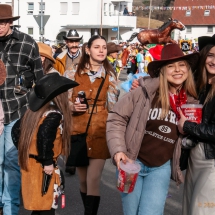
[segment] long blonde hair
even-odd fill
[[[38,111],[34,112],[29,109],[26,112],[21,122],[21,134],[19,140],[18,146],[19,154],[19,162],[21,169],[26,170],[27,172],[28,168],[29,150],[32,139],[35,133],[35,129],[37,128],[39,121],[43,115],[46,111],[54,109],[54,110],[58,110],[62,113],[63,117],[63,123],[62,144],[63,152],[67,157],[70,150],[70,138],[71,118],[71,112],[69,108],[68,99],[68,92],[65,92],[57,96],[52,100],[55,105],[50,105],[50,102],[46,104],[41,108]]]
[[[168,114],[170,109],[169,92],[169,84],[167,80],[166,73],[166,65],[161,68],[159,78],[160,83],[157,104],[156,102],[156,107],[160,102],[162,111],[161,112],[161,119],[164,119]],[[196,92],[194,80],[191,68],[187,61],[185,61],[186,65],[188,69],[188,76],[184,83],[183,84],[183,89],[185,90],[186,94],[191,96],[195,98],[197,98],[197,94]]]

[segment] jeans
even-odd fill
[[[0,138],[0,193],[0,207],[3,207],[3,214],[6,215],[18,215],[19,210],[20,198],[20,190],[21,180],[20,169],[18,165],[18,152],[16,148],[13,143],[11,136],[11,130],[16,121],[16,120],[8,124],[4,125],[4,130]]]
[[[148,167],[138,160],[136,161],[141,165],[141,169],[138,176],[134,190],[130,194],[125,193],[121,193],[121,197],[122,201],[124,215],[163,215],[164,207],[168,191],[170,181],[171,169],[170,165],[170,161],[166,162],[166,163],[159,167]]]

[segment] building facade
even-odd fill
[[[11,4],[14,9],[14,15],[20,15],[20,19],[14,22],[14,25],[20,26],[19,30],[32,36],[37,42],[42,38],[48,39],[54,43],[62,42],[62,36],[66,34],[71,29],[77,29],[79,35],[83,35],[83,42],[86,42],[93,35],[99,33],[103,35],[108,41],[121,39],[124,40],[128,39],[136,27],[136,16],[123,16],[124,7],[128,6],[128,11],[132,11],[132,6],[133,0],[56,0],[0,0],[1,3]],[[44,23],[45,25],[43,29],[40,28]],[[41,13],[42,15],[42,21],[41,18]],[[119,28],[119,34],[118,31],[118,26]]]
[[[185,25],[186,29],[182,31],[175,30],[174,34],[174,38],[175,40],[184,39],[195,39],[199,37],[200,36],[212,36],[215,32],[215,0],[185,0],[187,1],[181,0],[175,0],[174,5],[175,10],[173,10],[172,17],[179,20]]]

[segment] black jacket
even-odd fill
[[[205,158],[208,159],[215,159],[215,95],[211,100],[206,103],[203,108],[202,123],[199,124],[187,121],[185,121],[183,128],[184,132],[185,132],[191,135],[195,138],[197,142],[203,142],[204,144]],[[200,93],[200,94],[199,98],[201,102],[201,97],[204,96],[204,93]]]
[[[56,133],[62,119],[62,115],[58,113],[52,112],[53,113],[49,113],[40,126],[37,135],[37,149],[38,153],[37,160],[43,164],[44,165],[49,165],[53,164],[53,157],[54,153],[52,149],[54,145],[53,144],[56,138]],[[18,145],[20,134],[20,125],[21,119],[19,119],[14,125],[11,132],[12,138],[14,144],[18,149]]]

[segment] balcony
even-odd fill
[[[114,12],[112,13],[108,13],[108,15],[104,16],[103,17],[103,23],[104,25],[113,26],[113,27],[118,26],[118,18],[119,20],[119,26],[122,27],[136,28],[136,20],[137,20],[136,16],[123,16],[121,12],[120,12],[118,17],[118,13],[114,13]]]

